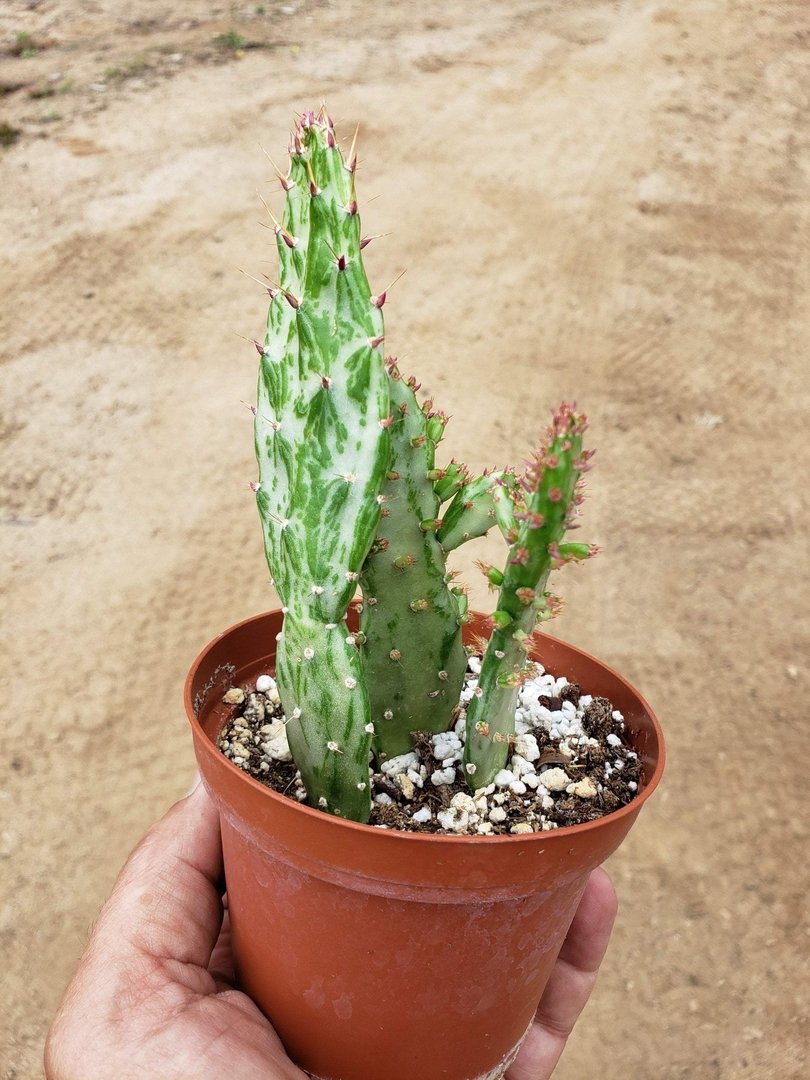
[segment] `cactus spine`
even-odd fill
[[[272,288],[265,342],[260,347],[261,359],[255,427],[259,480],[255,487],[267,558],[286,615],[277,653],[277,671],[290,745],[312,804],[357,821],[367,820],[370,809],[368,764],[372,722],[357,642],[347,629],[345,618],[361,569],[376,534],[380,512],[379,495],[389,462],[389,392],[382,352],[383,320],[364,273],[354,179],[355,160],[345,161],[336,143],[332,123],[324,109],[317,115],[305,114],[292,133],[289,173],[281,178],[287,196],[281,224],[275,224],[280,268],[279,286]]]
[[[582,450],[582,436],[587,424],[585,416],[574,411],[574,407],[564,403],[554,415],[546,447],[537,454],[522,480],[523,505],[513,511],[514,523],[508,536],[512,540],[504,573],[490,571],[490,579],[501,584],[498,605],[493,617],[494,629],[486,650],[479,679],[479,694],[470,701],[467,714],[464,762],[469,784],[474,790],[489,784],[507,761],[510,737],[514,735],[517,697],[527,657],[528,642],[537,622],[549,613],[549,599],[545,590],[550,571],[569,561],[587,558],[596,550],[587,544],[560,543],[567,528],[573,525],[581,495],[580,475],[587,470],[590,453]]]

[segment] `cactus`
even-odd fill
[[[395,361],[382,358],[384,292],[372,295],[365,273],[356,196],[354,143],[346,159],[338,147],[326,108],[302,116],[291,136],[289,171],[277,174],[287,197],[281,221],[273,220],[279,259],[279,281],[271,286],[265,341],[255,343],[261,356],[254,438],[260,478],[253,486],[262,522],[266,556],[285,616],[278,643],[276,670],[290,747],[312,805],[361,822],[370,814],[370,755],[381,761],[411,750],[413,731],[447,731],[455,716],[467,663],[460,628],[466,619],[467,597],[446,568],[446,554],[496,524],[512,544],[505,573],[488,567],[488,578],[502,589],[476,698],[470,704],[465,762],[471,787],[484,786],[505,761],[528,637],[551,607],[544,585],[553,566],[591,553],[589,546],[560,543],[576,507],[578,475],[585,470],[588,454],[580,450],[585,420],[566,405],[555,416],[548,448],[536,458],[520,485],[511,471],[489,471],[472,479],[461,462],[437,469],[434,457],[448,419],[429,402],[419,406],[415,379],[403,380]],[[346,613],[359,584],[364,596],[359,632],[350,632]]]
[[[371,718],[359,651],[344,619],[365,559],[375,537],[380,514],[380,490],[389,464],[389,391],[382,352],[383,324],[380,307],[371,293],[360,256],[362,244],[355,192],[355,157],[345,160],[336,144],[332,122],[323,109],[318,115],[305,114],[292,133],[289,174],[280,177],[287,194],[283,220],[275,225],[280,268],[279,285],[271,287],[266,339],[259,347],[261,360],[254,431],[260,481],[254,487],[263,526],[266,555],[286,615],[277,652],[277,669],[290,746],[313,805],[355,820],[366,820],[370,811],[368,759],[371,743]]]
[[[479,679],[479,692],[470,702],[467,713],[464,764],[470,786],[475,789],[488,785],[507,761],[510,737],[514,735],[517,695],[526,664],[528,643],[537,623],[551,612],[550,598],[545,590],[550,571],[570,561],[587,558],[596,552],[592,545],[561,542],[567,528],[573,526],[581,496],[580,475],[587,470],[591,451],[582,450],[582,436],[586,426],[586,416],[576,413],[573,406],[563,404],[553,417],[546,447],[538,452],[521,482],[524,494],[522,507],[513,510],[514,521],[509,533],[512,542],[504,573],[489,569],[489,580],[501,586],[498,604],[493,619],[494,628],[486,650]],[[504,515],[510,511],[511,504],[503,506]]]
[[[436,733],[447,730],[455,716],[467,663],[460,629],[466,618],[467,602],[465,590],[455,585],[446,565],[446,554],[465,541],[485,534],[496,521],[496,502],[517,483],[512,473],[495,472],[470,480],[465,466],[454,461],[445,469],[435,468],[435,453],[447,421],[445,414],[433,410],[431,401],[418,405],[415,379],[404,380],[394,359],[388,364],[393,422],[391,426],[392,458],[383,491],[383,520],[360,577],[364,596],[361,624],[363,657],[375,734],[372,747],[379,762],[411,750],[414,730]],[[440,504],[455,493],[443,518],[439,518]]]
[[[435,450],[447,418],[430,410],[429,402],[420,408],[415,395],[415,380],[403,380],[394,360],[388,364],[393,422],[390,429],[392,448],[390,467],[382,490],[383,502],[379,534],[362,570],[361,583],[364,596],[361,624],[364,664],[375,731],[374,753],[381,760],[412,750],[411,732],[417,729],[437,732],[447,729],[458,701],[467,661],[462,643],[459,592],[448,583],[444,552],[435,529],[441,502],[435,486],[443,478],[435,469]],[[459,483],[467,470],[458,469]]]

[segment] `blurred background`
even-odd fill
[[[808,950],[806,840],[808,647],[806,462],[810,327],[809,195],[810,33],[807,3],[692,0],[383,4],[362,0],[244,4],[6,0],[0,8],[0,328],[3,356],[2,470],[5,657],[0,856],[3,887],[0,1067],[5,1080],[39,1077],[42,1039],[95,916],[132,844],[187,786],[195,768],[180,696],[187,667],[204,643],[233,622],[274,605],[249,481],[255,477],[250,414],[257,360],[249,339],[263,330],[263,290],[237,271],[274,275],[274,247],[257,191],[277,210],[282,198],[261,145],[281,165],[293,113],[326,102],[346,143],[360,123],[358,188],[365,233],[390,233],[366,249],[371,286],[381,289],[406,267],[386,306],[388,348],[452,417],[443,449],[476,469],[525,459],[558,401],[573,398],[589,413],[596,460],[581,535],[604,549],[600,558],[557,578],[568,607],[551,631],[600,656],[638,685],[661,717],[671,752],[665,783],[610,866],[622,902],[619,921],[596,993],[556,1075],[608,1079],[806,1077]],[[472,560],[487,557],[486,541],[458,562],[480,608],[491,603]]]

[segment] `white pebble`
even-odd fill
[[[493,831],[493,826],[488,822],[480,822],[476,827],[476,831],[478,834],[485,835],[491,834]]]
[[[526,834],[531,833],[534,831],[531,826],[526,822],[519,822],[510,828],[510,834]]]
[[[421,823],[425,823],[432,820],[432,813],[428,807],[423,807],[412,815],[412,820]]]
[[[597,793],[597,789],[594,783],[588,776],[576,783],[571,784],[565,789],[568,793],[576,795],[582,798],[591,798],[595,797]]]
[[[437,819],[442,828],[448,831],[459,833],[463,832],[467,829],[469,822],[469,816],[465,811],[461,811],[451,806],[450,808],[438,812]]]
[[[534,766],[523,757],[516,753],[512,755],[511,764],[511,769],[517,776],[522,777],[525,773],[534,772]]]
[[[571,779],[563,769],[559,768],[552,768],[544,771],[541,775],[541,780],[544,787],[551,792],[557,791],[558,792],[565,790],[567,786],[571,783]]]
[[[509,790],[516,794],[525,794],[527,790],[527,785],[520,780],[514,780],[509,786]]]
[[[436,787],[449,785],[453,783],[456,777],[456,771],[454,767],[434,771],[431,776],[431,783]]]
[[[515,781],[515,775],[511,770],[503,769],[498,772],[494,778],[495,785],[500,788],[507,787]]]
[[[389,760],[381,764],[381,771],[388,776],[394,776],[399,773],[405,773],[410,768],[418,764],[418,757],[415,751],[389,758]]]
[[[232,688],[225,693],[222,699],[224,703],[234,705],[242,704],[245,700],[245,694],[243,690],[239,688]]]
[[[450,804],[451,808],[455,808],[460,813],[465,813],[469,815],[473,815],[477,813],[477,809],[473,798],[468,794],[464,792],[458,792],[453,797]]]
[[[386,793],[378,793],[374,798],[374,802],[378,805],[388,805],[393,802],[392,798]]]
[[[515,753],[520,756],[528,762],[534,762],[539,758],[540,752],[536,737],[531,734],[519,734],[515,740]]]
[[[256,681],[256,690],[261,693],[264,693],[275,688],[276,687],[276,683],[272,676],[265,674],[258,677]]]
[[[506,819],[507,815],[506,811],[501,806],[497,806],[490,810],[489,815],[488,815],[491,822],[500,823]]]
[[[616,734],[612,733],[607,735],[606,741],[609,746],[613,747],[617,747],[621,745],[621,740]]]

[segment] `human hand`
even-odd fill
[[[222,876],[222,856],[218,813],[200,783],[149,830],[128,859],[94,927],[86,949],[49,1032],[44,1055],[47,1080],[224,1080],[306,1080],[306,1075],[290,1061],[275,1030],[248,996],[234,989],[228,917],[217,886]]]
[[[96,923],[82,959],[49,1032],[44,1056],[47,1080],[134,1080],[141,1077],[181,1080],[306,1080],[306,1075],[291,1062],[270,1023],[246,995],[234,989],[228,922],[217,885],[223,872],[218,816],[201,783],[175,806],[146,835],[130,857]],[[599,869],[591,877],[523,1047],[505,1080],[546,1080],[551,1076],[571,1029],[590,995],[616,914],[616,897],[607,875]]]
[[[617,896],[607,873],[598,867],[591,875],[537,1010],[534,1021],[521,1047],[518,1057],[506,1074],[505,1080],[547,1080],[552,1074],[564,1049],[569,1036],[592,992],[602,960],[606,951],[618,908]]]

